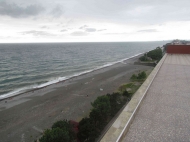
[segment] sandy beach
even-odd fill
[[[120,85],[128,82],[131,75],[140,71],[144,71],[152,69],[154,67],[138,65],[134,65],[134,62],[138,60],[139,56],[138,56],[122,62],[115,64],[111,66],[94,71],[87,74],[83,75],[61,82],[45,87],[45,88],[26,93],[10,98],[0,101],[0,135],[1,137],[0,142],[32,142],[40,136],[41,132],[45,129],[50,128],[53,123],[59,120],[66,119],[78,121],[82,118],[89,115],[88,114],[91,108],[91,103],[99,96],[116,91]]]

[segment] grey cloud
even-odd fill
[[[136,32],[159,32],[155,29],[146,29],[144,30],[140,30]]]
[[[60,5],[56,5],[56,6],[51,12],[51,14],[55,17],[60,17],[64,12],[64,10],[62,6]]]
[[[84,25],[79,28],[80,29],[84,29],[88,27],[87,25]]]
[[[154,24],[167,22],[174,21],[185,21],[190,20],[190,8],[189,10],[190,1],[188,0],[178,1],[180,0],[172,0],[174,1],[168,0],[116,0],[103,0],[105,1],[99,0],[93,1],[93,2],[89,0],[80,0],[80,2],[77,6],[75,10],[76,15],[74,16],[80,17],[98,20],[109,21],[119,23],[126,23],[130,24],[137,23],[143,23]]]
[[[54,34],[43,31],[30,30],[32,31],[29,31],[19,32],[24,35],[31,34],[34,36],[56,36]]]
[[[90,28],[88,25],[84,25],[79,28],[80,29],[85,30],[87,32],[94,32],[98,31],[94,28]]]
[[[88,33],[80,31],[76,31],[70,34],[73,36],[84,36],[88,35]]]
[[[42,29],[48,29],[50,27],[46,26],[41,26]]]
[[[64,29],[59,32],[65,32],[69,30],[66,29]]]
[[[52,11],[50,12],[46,12],[56,17],[61,17],[64,12],[64,17],[68,19],[76,19],[90,21],[94,21],[92,20],[99,21],[117,23],[128,24],[132,24],[136,23],[140,24],[144,23],[149,24],[161,24],[165,22],[180,21],[184,21],[190,20],[190,8],[189,10],[190,1],[188,0],[178,1],[180,0],[121,0],[92,0],[80,0],[80,2],[76,0],[54,0],[52,3],[52,0],[34,0],[31,2],[37,3],[38,1],[46,7],[47,11]],[[24,8],[20,6],[12,4],[12,5],[7,4],[3,10],[4,15],[12,15],[12,17],[17,17],[24,14],[13,14],[19,12],[11,12],[14,11],[18,11],[14,9],[21,8],[23,12],[27,7]],[[30,5],[31,1],[23,0],[8,0],[16,3],[15,1],[22,3]],[[78,29],[88,28],[83,26]],[[11,7],[12,11],[7,12]],[[0,14],[2,14],[2,9],[1,7]],[[59,5],[55,5],[55,3],[59,3]],[[38,10],[33,10],[36,12],[37,11],[39,14]],[[1,2],[1,6],[2,4],[4,2]]]
[[[16,18],[21,17],[25,17],[38,15],[40,13],[45,10],[41,5],[33,4],[35,5],[29,5],[25,7],[20,6],[14,3],[9,3],[11,4],[4,2],[0,2],[0,15],[5,15]]]
[[[104,31],[108,29],[98,29],[100,30],[96,30],[99,31]]]
[[[88,32],[96,32],[96,29],[94,28],[85,28],[85,31]]]
[[[132,33],[128,33],[124,32],[122,33],[106,33],[103,35],[127,35]]]

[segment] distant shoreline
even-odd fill
[[[72,79],[76,77],[82,76],[95,71],[106,68],[107,67],[112,66],[116,64],[120,63],[133,58],[140,56],[145,53],[147,53],[146,52],[142,53],[139,53],[128,58],[123,59],[118,61],[106,64],[102,66],[98,67],[94,69],[89,70],[79,73],[75,75],[75,74],[71,76],[68,76],[68,78],[66,77],[62,77],[66,79],[62,80],[59,80],[50,84],[48,84],[45,86],[33,88],[29,89],[21,90],[19,94],[19,91],[18,93],[14,93],[15,91],[10,92],[6,94],[0,95],[0,101],[2,101],[6,99],[7,99],[20,95],[27,93],[33,92],[47,87],[51,85],[64,82]],[[47,81],[45,84],[48,83]],[[40,86],[43,84],[38,85]],[[4,96],[6,97],[1,97]],[[22,91],[24,92],[21,92]],[[11,93],[13,94],[10,94]]]

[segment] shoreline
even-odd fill
[[[41,89],[45,88],[54,84],[61,83],[74,78],[77,77],[82,76],[95,71],[103,69],[108,67],[113,66],[116,64],[124,62],[130,59],[138,57],[144,54],[145,53],[147,52],[142,52],[144,53],[139,53],[127,58],[121,59],[121,60],[109,63],[106,64],[96,68],[89,70],[84,71],[79,73],[77,73],[73,75],[61,77],[58,78],[66,78],[62,80],[60,80],[58,79],[57,83],[54,79],[54,82],[45,86],[43,86],[41,85],[44,85],[42,84],[39,85],[35,88],[27,89],[18,91],[18,92],[19,93],[15,93],[13,92],[17,92],[16,90],[8,93],[6,94],[4,94],[0,95],[0,101],[4,101],[3,100],[18,96],[23,94],[28,93],[35,91],[37,91]],[[49,82],[51,81],[49,81],[45,83],[44,84],[47,84]],[[43,87],[37,87],[40,86],[41,86]],[[16,89],[18,90],[20,89]]]
[[[115,64],[111,66],[107,67],[70,79],[63,82],[56,83],[35,91],[26,93],[6,99],[0,102],[0,127],[1,125],[0,133],[2,142],[17,141],[33,141],[38,138],[39,138],[43,130],[51,127],[56,121],[66,119],[70,120],[79,121],[83,118],[88,116],[91,108],[91,103],[99,96],[104,95],[115,92],[122,84],[129,82],[131,75],[140,71],[150,70],[154,67],[138,65],[134,65],[134,62],[137,61],[140,55],[133,58]]]

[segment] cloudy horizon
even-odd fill
[[[0,43],[21,42],[92,42],[127,41],[156,41],[161,40],[184,39],[189,40],[190,34],[190,17],[189,19],[190,11],[189,7],[190,5],[190,0],[184,0],[180,1],[176,0],[171,1],[157,0],[152,1],[150,0],[102,0],[68,0],[35,0],[31,1],[21,0],[0,0],[0,21],[1,19],[0,28],[1,32],[0,35]]]

